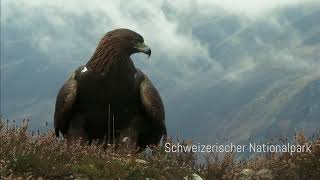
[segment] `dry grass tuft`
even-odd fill
[[[0,140],[1,144],[0,153],[0,179],[75,179],[79,178],[96,179],[143,179],[147,178],[154,179],[182,179],[195,173],[206,179],[238,179],[244,169],[249,169],[255,172],[265,169],[272,171],[272,179],[317,179],[320,175],[320,138],[316,136],[309,139],[305,137],[303,133],[298,133],[295,137],[295,144],[312,143],[312,153],[265,153],[240,162],[236,160],[235,153],[227,153],[222,156],[216,153],[207,154],[205,157],[205,162],[201,164],[197,163],[197,158],[195,154],[191,153],[166,153],[163,147],[153,147],[151,151],[143,153],[136,153],[133,148],[120,148],[116,150],[111,146],[95,143],[88,145],[80,140],[69,144],[65,140],[56,138],[52,130],[42,133],[38,131],[36,133],[28,131],[29,120],[24,120],[22,124],[17,127],[14,122],[0,120]],[[284,143],[288,142],[287,138],[280,138],[277,140]],[[261,179],[255,175],[252,179]],[[188,144],[185,141],[181,144]]]

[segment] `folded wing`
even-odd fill
[[[165,112],[163,104],[161,97],[159,93],[152,83],[148,78],[141,70],[137,69],[137,77],[136,77],[140,83],[139,84],[139,88],[140,98],[145,114],[144,123],[149,125],[150,131],[150,136],[152,137],[149,137],[151,142],[147,142],[146,144],[150,143],[154,144],[158,144],[162,136],[166,137],[167,131],[166,133],[165,118]]]
[[[54,119],[54,123],[55,133],[58,138],[59,136],[59,131],[63,134],[67,134],[69,126],[70,120],[71,119],[73,115],[73,111],[72,110],[77,97],[77,93],[78,85],[76,78],[75,80],[75,75],[76,73],[74,72],[63,85],[58,94],[56,101]]]

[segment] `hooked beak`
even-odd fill
[[[144,43],[139,43],[134,47],[139,51],[137,52],[141,52],[148,55],[148,59],[151,55],[151,48],[149,47],[143,42]]]

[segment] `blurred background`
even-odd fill
[[[135,64],[147,74],[159,90],[165,104],[168,135],[191,139],[201,143],[258,141],[279,135],[289,136],[300,130],[310,135],[319,132],[320,126],[320,2],[316,0],[281,0],[263,0],[259,1],[245,0],[234,3],[230,0],[222,2],[217,0],[189,1],[182,0],[174,1],[165,0],[152,2],[145,0],[124,1],[86,0],[51,1],[33,0],[21,0],[17,1],[1,0],[1,113],[3,118],[18,121],[29,117],[32,129],[45,129],[45,122],[49,122],[49,128],[53,127],[53,118],[55,98],[59,89],[72,71],[89,60],[100,38],[107,32],[116,28],[129,28],[141,34],[152,49],[151,59],[139,54],[131,56]]]

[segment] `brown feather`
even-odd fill
[[[142,108],[144,111],[141,122],[145,129],[149,129],[149,131],[144,132],[139,143],[141,147],[149,144],[158,144],[161,138],[162,137],[166,138],[167,133],[165,123],[165,112],[163,104],[161,97],[159,93],[150,80],[141,70],[137,69],[136,77],[136,81],[138,85],[141,103],[142,103]]]
[[[157,123],[163,123],[165,116],[164,107],[160,96],[157,90],[153,85],[152,83],[146,75],[144,75],[144,79],[143,80],[140,84],[140,97],[145,110],[149,117],[150,117]]]

